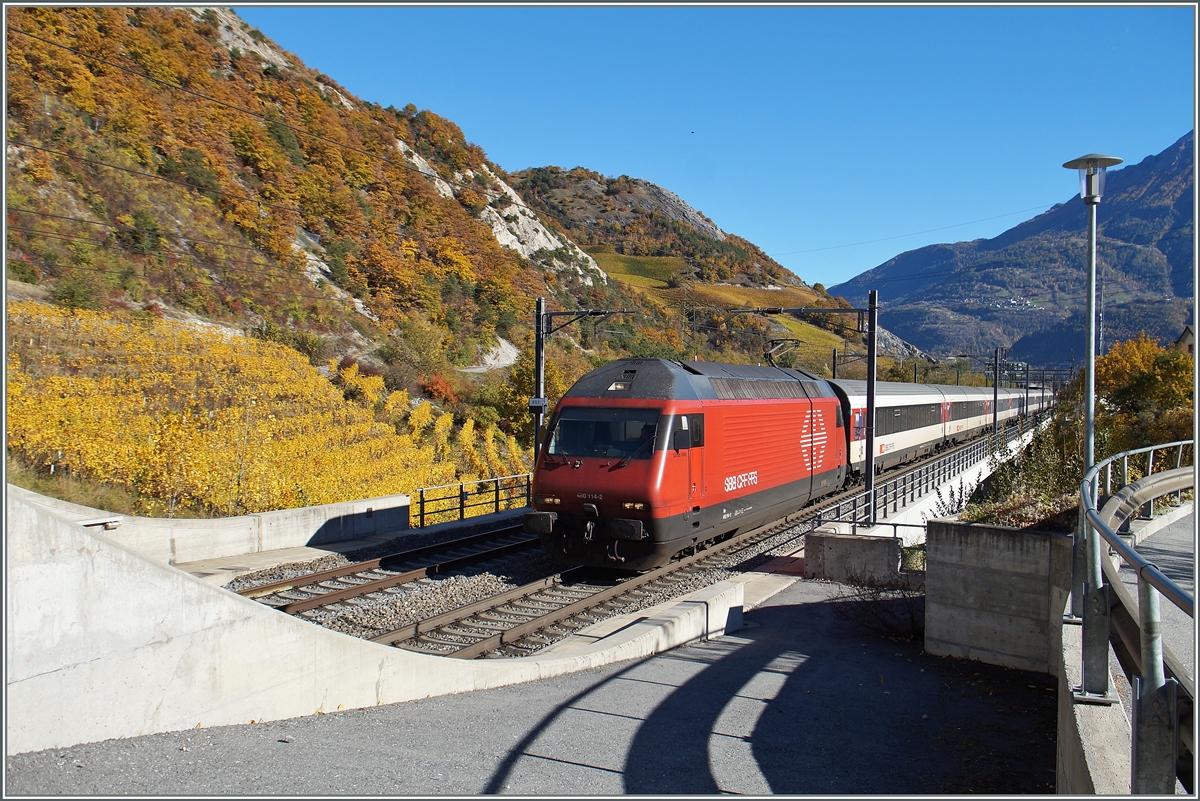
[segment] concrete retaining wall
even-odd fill
[[[106,532],[105,537],[157,562],[169,564],[182,563],[307,545],[314,546],[405,530],[409,527],[409,495],[392,495],[372,499],[283,510],[226,518],[204,519],[161,519],[122,515],[120,527]],[[8,484],[7,494],[28,503],[52,509],[65,519],[74,521],[115,516],[110,513],[46,497]]]
[[[1061,658],[1062,616],[1070,589],[1071,571],[1071,535],[932,519],[928,524],[926,563],[926,620],[925,649],[928,653],[974,659],[993,664],[1053,674]]]
[[[861,581],[890,582],[896,579],[899,574],[901,546],[901,538],[845,534],[839,533],[831,528],[821,527],[807,534],[805,540],[805,577],[825,579],[842,582],[849,580]]]
[[[6,504],[6,754],[12,754],[114,738],[291,717],[487,688],[547,677],[647,655],[707,636],[715,636],[740,626],[743,584],[727,581],[573,654],[542,658],[466,661],[419,655],[330,631],[209,585],[173,567],[151,561],[44,506],[24,502],[10,487]]]

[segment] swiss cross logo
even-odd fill
[[[823,463],[829,438],[825,417],[819,411],[807,410],[804,417],[803,429],[809,436],[805,436],[802,445],[801,453],[803,465],[811,472],[815,472],[818,466]]]

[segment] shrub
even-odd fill
[[[458,403],[458,396],[453,386],[449,380],[438,374],[433,374],[419,384],[422,390],[433,399],[452,404]]]

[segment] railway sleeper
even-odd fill
[[[526,614],[514,612],[503,611],[498,608],[489,610],[476,613],[475,617],[480,620],[506,624],[512,627],[540,617],[540,614]]]
[[[550,610],[540,609],[536,610],[515,608],[510,604],[506,604],[502,607],[497,607],[496,614],[507,615],[519,619],[518,623],[538,618]]]
[[[447,631],[464,630],[470,632],[472,628],[482,632],[487,632],[489,636],[497,632],[505,631],[512,628],[515,624],[510,621],[503,622],[480,619],[473,618],[456,622],[448,625],[438,630]]]
[[[278,592],[275,597],[282,599],[287,603],[302,600],[306,600],[310,598],[325,594],[321,592],[305,590],[295,588],[290,590]]]
[[[429,643],[436,646],[452,646],[457,650],[474,644],[482,640],[483,636],[472,636],[465,634],[459,634],[450,630],[439,629],[434,631],[425,632],[412,640],[404,641],[406,642]]]
[[[529,596],[509,602],[508,606],[519,609],[527,608],[531,611],[536,611],[540,613],[551,611],[560,607],[556,604],[546,603],[531,602]]]

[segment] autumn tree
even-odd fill
[[[1117,343],[1109,352],[1096,359],[1097,425],[1110,429],[1113,451],[1129,450],[1153,444],[1191,439],[1194,410],[1193,383],[1193,356],[1181,350],[1162,347],[1142,331],[1137,338]]]
[[[533,418],[527,406],[535,391],[534,352],[532,346],[522,349],[510,371],[508,382],[500,387],[498,410],[502,419],[509,423],[512,433],[523,446],[533,445]],[[569,387],[561,372],[552,360],[546,360],[544,366],[544,388],[548,404],[547,415],[552,412],[558,401]]]

